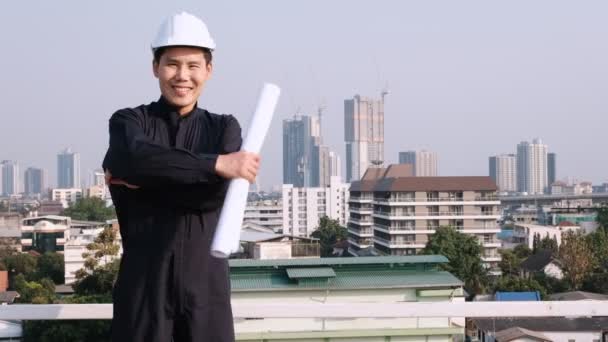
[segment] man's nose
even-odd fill
[[[189,76],[189,71],[187,67],[188,66],[180,66],[177,71],[176,78],[178,81],[183,80],[188,80]]]

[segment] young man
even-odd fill
[[[229,115],[219,115],[197,108],[197,100],[212,71],[212,54],[215,44],[202,20],[186,13],[181,13],[168,18],[162,25],[152,47],[154,53],[153,72],[159,83],[161,97],[157,102],[117,111],[110,119],[110,143],[103,165],[119,221],[124,251],[113,295],[114,311],[112,326],[112,341],[146,342],[195,341],[220,342],[235,340],[230,302],[229,269],[227,260],[213,258],[210,254],[210,246],[230,178],[244,178],[253,183],[259,167],[259,158],[256,154],[239,151],[242,140],[240,127],[236,119]]]

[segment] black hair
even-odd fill
[[[160,60],[167,48],[174,47],[193,47],[191,46],[168,46],[166,47],[162,47],[156,48],[153,52],[154,56],[153,59],[154,63],[159,63]],[[194,47],[201,49],[201,52],[202,50],[207,65],[211,64],[212,60],[212,52],[210,49],[201,47]]]

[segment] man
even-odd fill
[[[210,254],[210,246],[230,178],[244,178],[251,182],[255,180],[260,160],[256,154],[238,151],[242,142],[240,125],[231,115],[219,115],[197,108],[197,100],[212,71],[212,54],[215,44],[201,20],[185,12],[166,19],[152,45],[154,54],[153,71],[159,82],[161,97],[157,102],[117,111],[110,119],[110,143],[103,165],[119,221],[124,251],[113,294],[114,314],[112,325],[112,341],[136,342],[203,341],[216,342],[235,341],[230,301],[229,268],[226,260],[213,258]]]

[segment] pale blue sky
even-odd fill
[[[216,41],[215,73],[199,104],[214,112],[234,113],[245,126],[254,106],[263,81],[276,82],[284,91],[262,155],[261,183],[264,187],[280,183],[282,150],[281,120],[291,116],[300,108],[303,114],[314,114],[321,99],[325,99],[324,133],[326,142],[345,159],[343,136],[343,100],[354,95],[377,96],[386,82],[390,90],[386,105],[386,161],[396,163],[399,150],[423,148],[438,151],[440,175],[487,175],[488,155],[515,152],[518,141],[541,137],[558,156],[558,178],[571,177],[599,182],[608,180],[607,134],[608,117],[608,1],[306,1],[175,1],[152,4],[148,1],[21,1],[4,3],[0,10],[0,63],[2,67],[0,123],[0,159],[17,159],[22,167],[35,166],[47,167],[54,185],[57,152],[68,146],[81,153],[83,175],[99,166],[107,145],[107,119],[116,109],[151,102],[159,96],[156,80],[152,77],[149,44],[164,16],[184,9],[203,18]]]

